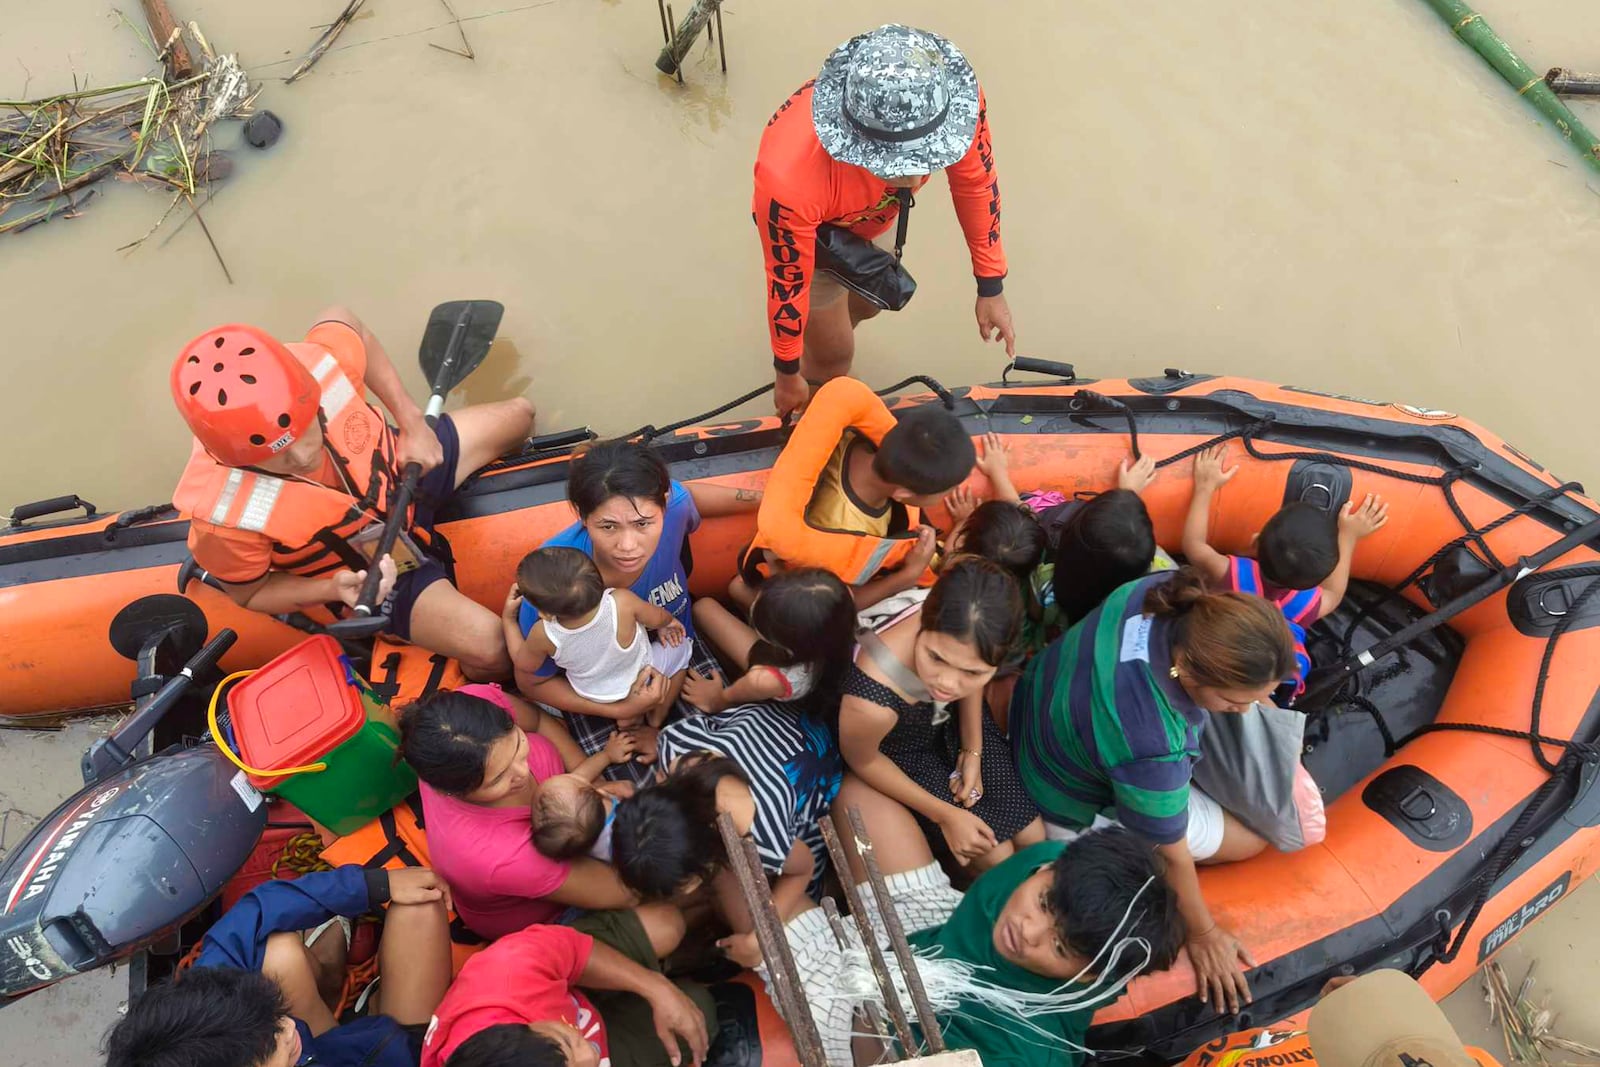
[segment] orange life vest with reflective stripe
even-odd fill
[[[286,346],[317,380],[321,390],[319,413],[326,447],[343,476],[347,489],[220,464],[197,441],[172,499],[180,511],[213,525],[259,533],[273,540],[272,569],[309,576],[365,567],[364,559],[347,541],[366,526],[385,520],[388,504],[397,485],[394,438],[382,414],[368,403],[333,355],[315,344],[291,343]],[[426,531],[412,529],[407,532],[425,548],[433,541]]]
[[[814,528],[805,518],[816,484],[846,430],[853,429],[878,446],[897,420],[865,383],[849,378],[834,378],[818,389],[770,471],[757,517],[757,533],[746,555],[747,564],[759,560],[759,551],[765,548],[789,567],[814,566],[830,570],[849,585],[862,585],[883,569],[895,567],[904,560],[914,546],[920,516],[917,508],[891,501],[891,533],[884,537]]]
[[[430,861],[420,795],[415,794],[364,827],[334,841],[322,849],[322,858],[334,867],[353,863],[368,868],[403,869],[409,867],[430,867]],[[451,943],[453,974],[458,973],[466,961],[489,944],[468,928],[452,909],[448,914]]]

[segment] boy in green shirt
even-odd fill
[[[1161,862],[1147,843],[1121,827],[1089,831],[1070,842],[1048,841],[1022,851],[979,877],[963,897],[936,863],[884,874],[897,910],[919,957],[932,954],[971,966],[976,980],[1022,995],[1013,1010],[959,995],[955,1009],[937,1015],[948,1048],[977,1050],[986,1067],[1035,1067],[1040,1062],[1076,1067],[1084,1055],[1084,1039],[1096,1008],[1115,999],[1124,983],[1142,972],[1169,968],[1186,940],[1174,893],[1161,874]],[[852,1048],[851,1035],[865,1030],[857,1016],[859,1005],[840,995],[848,965],[821,911],[814,908],[792,919],[785,929],[831,1066],[878,1062],[870,1038]]]

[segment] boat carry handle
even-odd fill
[[[1017,356],[1007,365],[1002,374],[1002,383],[1009,384],[1008,374],[1014,370],[1053,376],[1069,382],[1077,380],[1074,364],[1023,356]]]
[[[74,494],[70,494],[17,506],[12,510],[7,518],[7,528],[13,529],[23,526],[29,521],[50,515],[82,508],[84,512],[84,519],[94,518],[98,513],[95,505]]]

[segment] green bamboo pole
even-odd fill
[[[1428,4],[1451,26],[1454,34],[1473,49],[1499,73],[1501,77],[1557,128],[1595,170],[1600,172],[1600,141],[1555,94],[1540,76],[1534,73],[1521,59],[1464,0],[1427,0]]]

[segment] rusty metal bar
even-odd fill
[[[863,1004],[863,1013],[872,1032],[882,1046],[883,1062],[897,1062],[901,1059],[897,1047],[891,1038],[884,1024],[882,1014],[877,1004],[869,1001]],[[822,907],[840,950],[849,949],[848,935],[832,897],[823,897]]]
[[[769,885],[753,841],[741,835],[730,817],[725,813],[718,816],[718,828],[724,841],[730,864],[751,912],[755,935],[768,971],[768,982],[789,1026],[797,1055],[803,1067],[828,1067],[821,1040],[798,974],[797,967],[772,899]]]
[[[819,819],[819,825],[863,944],[901,1046],[908,1056],[914,1056],[917,1046],[907,1014],[890,977],[886,961],[868,917],[864,901],[853,875],[850,862],[832,816]]]
[[[852,806],[847,810],[856,842],[893,949],[898,960],[929,1051],[935,1055],[946,1050],[940,1029],[928,998],[902,925],[873,852],[859,808]]]

